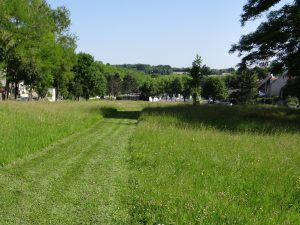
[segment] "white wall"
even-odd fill
[[[48,91],[49,95],[50,94],[47,98],[50,102],[52,102],[56,101],[56,89],[54,88],[49,88]]]

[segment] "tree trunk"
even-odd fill
[[[56,95],[55,97],[57,102],[59,99],[58,100],[59,94],[59,85],[57,85],[56,90],[56,94],[55,92]]]
[[[5,94],[5,96],[4,100],[8,100],[9,95],[9,91],[10,87],[9,89],[10,83],[6,78]]]
[[[19,87],[19,86],[18,82],[15,82],[15,86],[14,95],[14,99],[16,100],[18,95]]]
[[[28,101],[31,101],[32,99],[32,87],[30,87],[28,97]]]

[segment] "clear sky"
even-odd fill
[[[197,53],[202,57],[205,64],[213,68],[226,68],[235,66],[239,61],[237,54],[231,55],[228,52],[232,44],[237,42],[241,35],[252,31],[257,27],[258,21],[249,23],[243,28],[239,22],[245,0],[47,0],[53,8],[64,5],[70,10],[72,22],[71,31],[78,35],[78,50],[91,54],[98,60],[112,64],[125,64],[142,63],[155,65],[165,64],[177,67],[186,67],[190,66]]]

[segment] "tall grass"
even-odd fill
[[[103,113],[100,109],[104,107],[111,107],[130,110],[143,107],[143,103],[121,102],[102,102],[96,101],[94,102],[60,102],[56,103],[42,102],[0,102],[0,166],[11,162],[17,159],[22,158],[30,154],[43,148],[56,141],[87,128],[103,117]]]
[[[6,164],[18,158],[21,158],[42,148],[57,140],[88,127],[96,121],[100,119],[101,115],[96,109],[95,104],[90,104],[87,108],[84,104],[78,103],[77,104],[71,103],[39,103],[33,102],[31,103],[7,102],[0,104],[0,156],[0,164]]]
[[[129,181],[131,191],[123,198],[128,205],[130,218],[128,223],[137,224],[300,224],[300,218],[300,117],[300,111],[272,108],[205,106],[194,107],[190,106],[148,108],[143,112],[136,132],[131,141],[128,159],[130,166],[131,173]]]

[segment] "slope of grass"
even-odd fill
[[[61,102],[57,103],[41,102],[0,102],[0,159],[0,166],[24,157],[41,149],[56,141],[89,127],[103,117],[102,112],[100,109],[104,107],[111,107],[123,109],[141,108],[144,103],[120,102],[98,102]]]
[[[119,224],[127,219],[127,211],[126,207],[119,198],[120,194],[126,190],[127,171],[126,162],[126,147],[129,139],[136,126],[136,113],[122,113],[118,117],[116,111],[112,117],[103,119],[84,131],[78,132],[47,147],[23,159],[0,168],[0,224],[31,224],[45,225],[54,224]]]
[[[144,110],[137,129],[131,140],[128,159],[131,171],[129,182],[131,192],[123,198],[129,207],[130,223],[135,224],[300,224],[300,218],[300,115],[299,111],[270,108],[204,106],[195,107],[189,106],[176,106],[174,107],[165,107],[151,108]]]
[[[55,141],[81,130],[89,127],[101,118],[101,116],[94,104],[87,105],[80,103],[54,103],[20,102],[0,102],[0,122],[1,126],[0,133],[0,164],[6,164],[16,159],[21,158],[40,149],[45,147]]]

